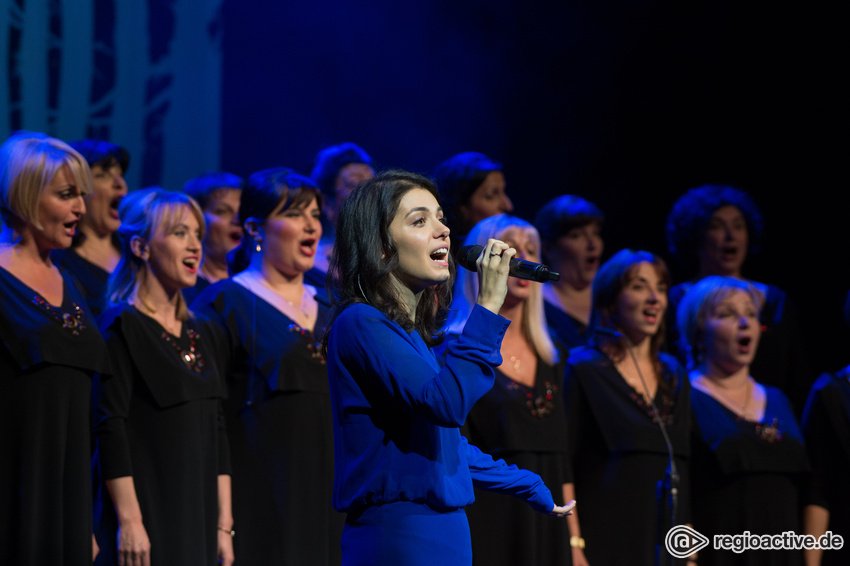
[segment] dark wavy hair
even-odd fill
[[[546,203],[536,214],[533,223],[539,233],[541,242],[552,243],[576,228],[580,228],[595,223],[601,227],[604,222],[604,214],[596,205],[576,195],[562,195]]]
[[[322,195],[312,180],[286,167],[277,167],[256,172],[250,176],[242,189],[240,200],[239,217],[243,224],[250,218],[265,221],[280,204],[284,210],[294,207],[306,206],[315,198],[319,207],[323,204]],[[231,276],[243,271],[250,265],[252,256],[255,252],[257,243],[246,229],[239,245],[228,254],[228,268]]]
[[[335,199],[334,185],[340,170],[347,165],[354,163],[363,164],[373,167],[372,158],[359,146],[349,141],[335,146],[331,146],[321,150],[316,156],[314,162],[314,167],[311,173],[311,178],[326,197],[330,199]]]
[[[69,145],[82,155],[86,160],[90,167],[99,166],[104,169],[108,169],[117,163],[121,168],[123,174],[126,174],[130,161],[130,156],[128,151],[123,147],[104,140],[94,139],[80,139],[69,142]]]
[[[496,171],[502,171],[502,165],[483,154],[475,152],[465,152],[450,157],[435,168],[433,175],[438,187],[450,226],[461,231],[463,236],[471,227],[463,218],[460,208],[468,203],[472,195],[490,173]]]
[[[724,185],[706,184],[688,191],[677,200],[667,219],[666,230],[669,251],[677,261],[689,267],[696,261],[698,251],[712,216],[717,210],[725,206],[734,206],[740,210],[746,222],[749,246],[748,253],[757,253],[760,248],[763,226],[763,219],[761,213],[752,198],[745,192],[733,187]]]
[[[390,233],[390,225],[397,214],[400,202],[408,191],[418,188],[427,190],[438,199],[439,194],[434,182],[423,176],[401,170],[390,170],[381,173],[353,191],[343,203],[338,220],[335,245],[331,260],[327,285],[334,304],[327,330],[322,340],[322,350],[326,355],[328,335],[334,320],[349,306],[356,303],[366,303],[377,309],[408,332],[415,330],[429,346],[438,345],[442,339],[441,329],[451,301],[451,290],[454,277],[454,262],[450,261],[450,280],[426,289],[419,301],[413,322],[397,292],[393,275],[399,264],[398,254]]]
[[[215,191],[223,188],[238,189],[243,189],[244,182],[241,178],[233,174],[226,172],[220,172],[208,171],[187,181],[183,186],[183,192],[195,199],[203,210],[206,210],[210,198]]]
[[[623,248],[600,267],[593,282],[593,306],[590,327],[594,342],[610,357],[616,361],[623,359],[626,354],[626,348],[620,339],[595,330],[601,328],[623,332],[618,320],[617,302],[621,293],[634,276],[639,264],[646,262],[654,267],[659,278],[669,289],[671,282],[668,268],[662,258],[647,251],[637,251]],[[659,358],[659,354],[665,335],[665,317],[662,315],[660,327],[650,341],[650,351],[653,362],[659,375],[662,369]]]
[[[96,139],[80,139],[69,142],[70,146],[77,150],[91,167],[98,166],[105,170],[111,169],[116,164],[121,167],[122,175],[126,174],[130,161],[129,152],[123,147],[104,140]],[[77,230],[72,240],[72,248],[81,246],[86,237],[82,230]],[[115,248],[120,250],[121,244],[117,232],[112,234],[112,243]]]

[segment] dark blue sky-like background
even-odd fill
[[[850,280],[844,268],[845,158],[846,90],[841,81],[845,45],[836,8],[752,3],[600,0],[592,2],[442,1],[417,3],[379,0],[295,5],[255,0],[224,1],[223,167],[241,174],[282,163],[308,173],[318,148],[348,140],[364,146],[381,167],[401,167],[427,173],[444,158],[461,151],[479,150],[504,163],[509,189],[519,215],[529,219],[543,202],[562,193],[578,193],[597,203],[606,213],[606,256],[623,247],[644,248],[667,255],[663,221],[678,196],[687,189],[709,181],[732,184],[751,192],[766,216],[764,252],[749,260],[744,274],[786,288],[800,307],[819,371],[850,361],[841,309]],[[692,277],[673,266],[676,281]]]
[[[841,310],[850,281],[845,269],[847,120],[845,83],[847,42],[838,5],[787,5],[725,1],[605,0],[574,2],[547,0],[322,1],[307,3],[252,0],[145,0],[137,2],[93,0],[85,12],[64,3],[35,0],[0,0],[1,63],[0,121],[4,127],[41,130],[68,139],[100,134],[130,148],[132,187],[161,183],[176,190],[187,177],[217,167],[244,176],[263,168],[285,165],[307,174],[319,148],[349,140],[364,146],[381,168],[400,167],[428,174],[440,161],[460,151],[480,151],[503,163],[516,214],[529,219],[545,201],[564,193],[581,194],[606,212],[606,258],[623,247],[647,249],[667,257],[663,223],[677,196],[704,182],[729,183],[751,192],[766,217],[763,253],[748,260],[744,275],[786,288],[802,312],[805,334],[818,371],[849,363],[850,330],[843,323]],[[693,276],[671,263],[676,282]]]

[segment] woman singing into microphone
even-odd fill
[[[685,478],[689,438],[689,386],[683,370],[675,359],[659,351],[664,334],[663,324],[670,276],[662,259],[648,252],[621,250],[601,267],[594,281],[592,322],[593,344],[571,350],[568,360],[563,389],[568,425],[568,445],[573,471],[575,497],[584,502],[580,516],[568,518],[574,565],[654,564],[659,521],[656,488],[658,481],[663,480],[668,463],[668,448],[654,409],[666,428],[680,477]],[[679,486],[677,523],[686,523],[689,513],[687,484],[683,481]],[[564,497],[573,497],[568,485]]]
[[[473,485],[526,499],[537,511],[563,517],[569,508],[555,506],[551,495],[538,476],[494,460],[468,444],[458,431],[473,404],[494,385],[493,367],[501,364],[499,349],[508,321],[496,314],[504,302],[509,261],[517,252],[499,240],[490,240],[477,264],[481,279],[477,302],[461,335],[447,348],[445,368],[441,370],[431,348],[448,304],[452,274],[449,235],[435,185],[426,178],[402,171],[387,171],[367,182],[350,195],[341,208],[331,269],[337,301],[329,330],[324,339],[334,412],[336,473],[333,500],[335,507],[348,514],[342,537],[343,565],[379,565],[471,564],[470,534],[463,507],[473,501]]]

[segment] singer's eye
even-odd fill
[[[441,217],[438,219],[442,224],[447,225],[447,219],[445,217]]]
[[[424,217],[421,217],[414,220],[413,225],[415,226],[419,226],[424,225],[425,221]]]

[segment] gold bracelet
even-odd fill
[[[584,549],[585,547],[585,541],[582,537],[576,536],[570,536],[570,547]]]
[[[216,527],[221,531],[228,534],[232,537],[235,537],[235,530],[230,529],[226,529],[220,526]]]

